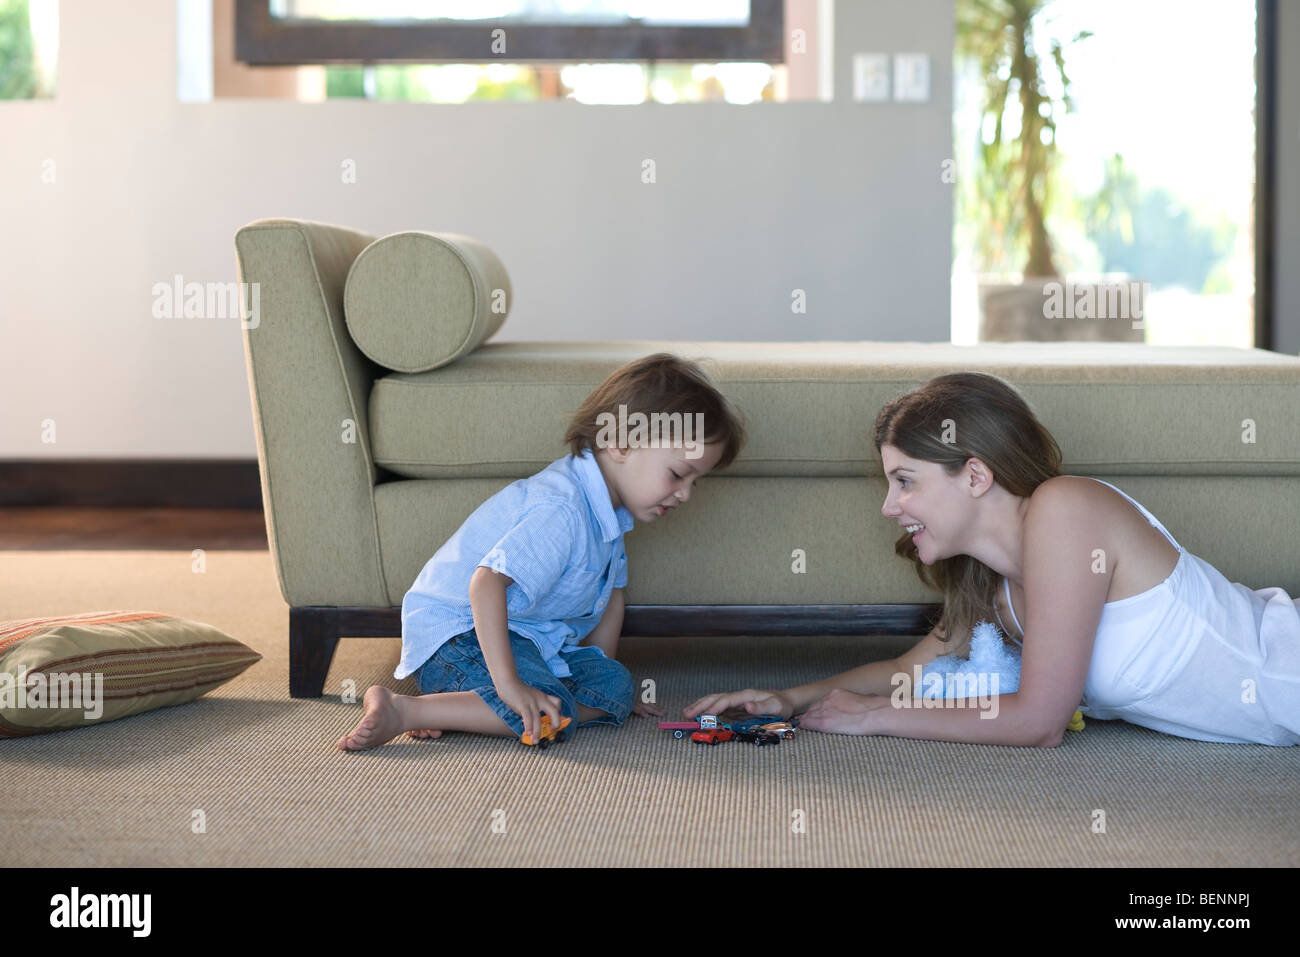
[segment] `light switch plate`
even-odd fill
[[[890,99],[890,67],[888,54],[872,53],[862,53],[853,55],[854,99],[859,102],[884,102]]]
[[[930,60],[927,54],[919,53],[895,54],[894,61],[894,100],[901,102],[928,102],[930,95]]]

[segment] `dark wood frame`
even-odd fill
[[[1254,344],[1256,348],[1273,350],[1277,340],[1274,307],[1274,226],[1277,109],[1276,102],[1278,0],[1256,0],[1256,105],[1255,109],[1256,141],[1255,229],[1254,238],[1255,270],[1254,313]]]
[[[0,461],[0,507],[226,508],[263,510],[258,459],[81,459],[49,458]]]
[[[482,20],[471,23],[433,24],[426,21],[332,21],[317,19],[281,19],[270,16],[270,0],[235,0],[235,59],[251,66],[456,62],[482,63],[497,60],[512,62],[558,61],[577,62],[666,61],[715,62],[735,61],[784,63],[784,0],[751,0],[750,23],[744,27],[609,25],[531,25],[515,19]],[[505,55],[492,53],[491,30],[507,29],[507,46]]]
[[[849,605],[629,605],[625,610],[622,637],[682,636],[789,636],[924,635],[931,629],[943,606],[936,604],[903,604]],[[290,695],[296,698],[320,697],[338,641],[343,637],[401,637],[401,608],[329,607],[315,606],[290,608]]]

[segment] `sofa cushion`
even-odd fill
[[[458,234],[409,231],[388,235],[366,246],[350,267],[344,293],[344,314],[350,336],[365,355],[387,369],[410,373],[433,370],[469,354],[499,330],[508,313],[511,296],[510,280],[500,259],[479,241]]]
[[[1260,350],[1219,347],[1163,347],[1112,342],[947,344],[936,343],[623,341],[594,343],[492,342],[450,366],[422,374],[390,374],[373,382],[368,417],[375,463],[405,477],[525,477],[567,452],[561,440],[571,413],[604,377],[623,363],[660,350],[697,360],[746,416],[749,441],[727,474],[754,476],[857,476],[881,474],[870,431],[884,403],[936,374],[971,369],[999,375],[1016,386],[1061,445],[1066,472],[1115,475],[1300,475],[1300,358]]]
[[[940,599],[918,579],[912,564],[895,556],[894,544],[901,534],[897,521],[880,513],[889,489],[883,476],[829,478],[733,476],[730,469],[698,481],[681,513],[653,523],[638,523],[626,536],[628,583],[625,597],[628,604],[860,604],[931,603]],[[1152,511],[1183,546],[1207,561],[1232,580],[1255,587],[1276,586],[1300,595],[1300,543],[1285,503],[1300,500],[1300,476],[1120,476],[1101,471],[1096,476],[1116,485]],[[432,554],[449,539],[473,511],[512,481],[512,477],[386,482],[375,488],[375,517],[383,547],[383,566],[389,605],[398,606]]]

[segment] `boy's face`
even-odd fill
[[[615,508],[626,507],[637,521],[652,522],[689,500],[694,483],[715,466],[723,451],[722,444],[701,445],[693,449],[640,447],[631,449],[605,448],[595,450]]]

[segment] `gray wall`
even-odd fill
[[[1277,48],[1277,107],[1275,185],[1274,309],[1276,334],[1273,350],[1294,355],[1300,354],[1300,57],[1300,3],[1295,0],[1279,0]]]
[[[154,319],[152,286],[181,274],[188,281],[223,282],[235,279],[233,233],[252,219],[284,216],[340,223],[378,235],[411,228],[472,234],[493,247],[510,271],[516,299],[500,339],[948,340],[952,195],[939,170],[951,153],[952,0],[857,0],[835,4],[835,101],[741,106],[706,104],[594,107],[568,103],[432,105],[241,100],[178,104],[174,0],[135,0],[128,6],[89,0],[62,0],[56,100],[0,104],[6,147],[0,155],[4,229],[0,231],[0,262],[5,262],[0,457],[255,457],[246,370],[237,320]],[[929,53],[933,94],[928,104],[854,104],[849,72],[853,51]],[[791,314],[791,292],[806,289],[808,314]],[[657,184],[639,182],[644,158],[657,161]],[[341,183],[340,163],[355,160],[358,183]],[[42,162],[55,160],[56,183],[41,184]],[[41,443],[43,421],[54,420],[57,443]]]

